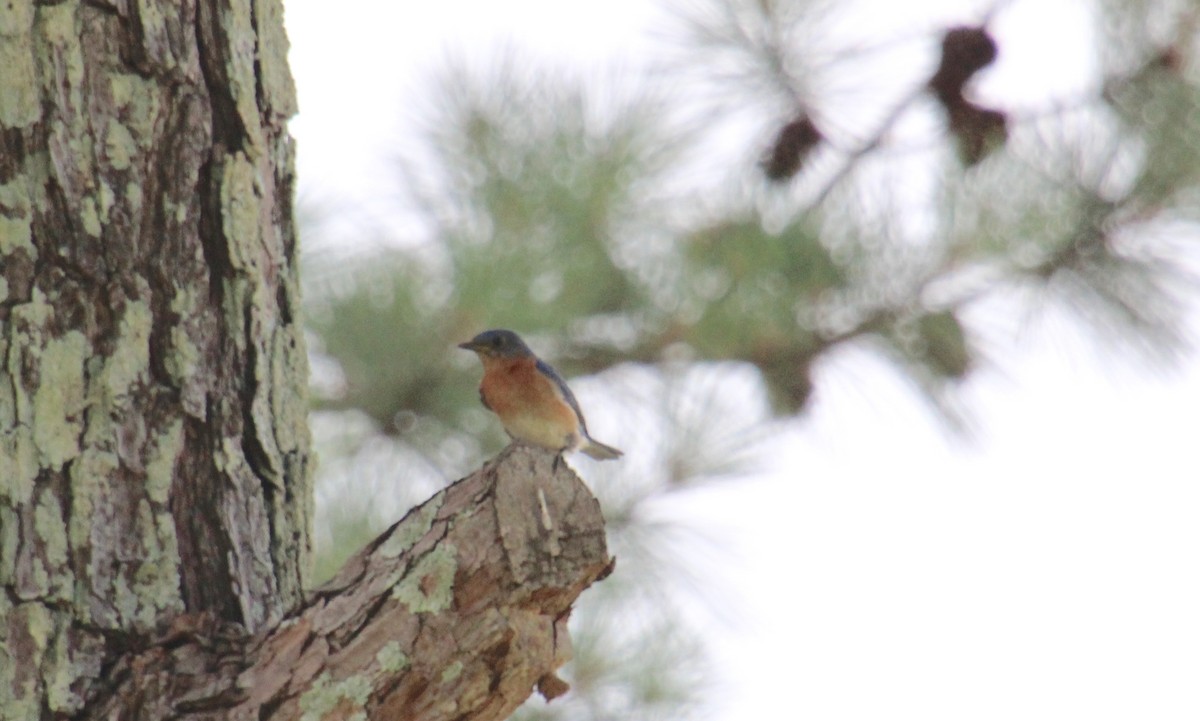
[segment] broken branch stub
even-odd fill
[[[553,672],[571,657],[565,619],[579,594],[611,569],[599,504],[577,475],[547,452],[513,445],[475,473],[451,485],[411,512],[351,558],[332,580],[312,592],[304,605],[275,627],[244,641],[240,651],[214,645],[201,624],[195,624],[123,662],[133,670],[113,692],[112,702],[153,689],[160,693],[137,718],[162,718],[182,712],[203,719],[303,719],[310,721],[357,718],[423,721],[506,719],[537,687],[559,696],[567,687]],[[211,656],[220,647],[220,660]]]

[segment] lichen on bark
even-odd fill
[[[291,217],[292,147],[284,123],[292,108],[278,3],[140,0],[135,3],[11,0],[0,11],[0,274],[0,585],[0,717],[30,719],[78,713],[110,657],[186,611],[203,611],[253,630],[279,618],[300,600],[309,547],[309,488],[305,353],[296,297],[296,245]],[[224,167],[238,182],[221,182]]]
[[[503,720],[537,688],[549,687],[555,671],[571,656],[565,621],[578,594],[610,570],[599,505],[574,472],[555,463],[552,452],[512,446],[491,463],[445,489],[364,547],[341,571],[279,625],[255,636],[229,635],[211,618],[179,617],[181,627],[156,644],[124,660],[121,668],[134,669],[88,717],[101,718],[135,698],[143,704],[143,719],[166,715],[174,698],[212,711],[208,719],[295,719],[402,718],[412,721]],[[541,499],[554,522],[558,549],[553,552],[540,516],[524,512]],[[150,691],[170,687],[172,696],[166,699]]]

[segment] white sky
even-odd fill
[[[741,621],[732,628],[714,624],[714,649],[725,675],[711,711],[716,719],[882,719],[1200,719],[1200,367],[1196,357],[1167,375],[1100,360],[1087,347],[1056,330],[1032,327],[1002,359],[1003,367],[982,372],[967,392],[981,431],[973,443],[950,441],[896,382],[862,359],[834,366],[820,387],[820,398],[774,475],[681,499],[679,512],[733,540],[732,563],[713,566],[713,582],[734,589]],[[646,0],[579,1],[547,0],[446,0],[436,3],[288,0],[286,11],[302,114],[291,125],[299,142],[301,189],[333,202],[384,205],[394,188],[388,165],[417,76],[454,50],[485,50],[506,42],[578,68],[613,62],[633,63],[653,45],[645,32],[656,15]],[[1016,0],[996,28],[1003,49],[1007,31],[1024,43],[988,81],[999,94],[1031,74],[1062,89],[1076,81],[1077,48],[1053,38],[1065,24],[1077,23],[1070,1]]]

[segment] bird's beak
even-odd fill
[[[476,344],[472,341],[467,341],[457,345],[458,348],[474,351],[478,351]]]

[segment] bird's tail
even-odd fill
[[[585,454],[597,460],[605,460],[616,459],[622,456],[623,452],[618,449],[588,438],[587,444],[580,449]]]

